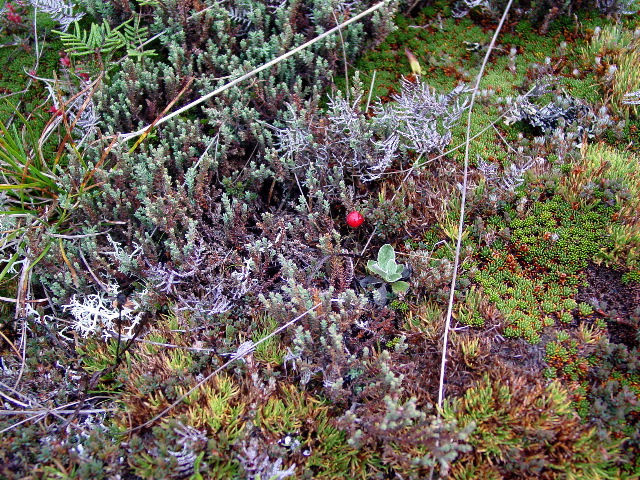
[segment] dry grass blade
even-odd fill
[[[13,343],[14,342],[11,342],[9,338],[7,338],[5,334],[0,330],[0,335],[3,339],[16,354],[19,358],[23,361],[22,355],[21,354]],[[0,392],[0,395],[2,395],[2,392]]]
[[[63,409],[55,408],[57,409],[45,410],[24,410],[18,411],[4,410],[0,410],[0,416],[12,416],[25,415],[38,416],[47,415],[55,411],[56,413],[61,414],[72,414],[76,413],[76,410],[68,409]],[[109,411],[117,411],[117,409],[82,409],[78,411],[81,414],[90,414],[101,413]]]
[[[154,126],[160,122],[165,114],[167,113],[192,85],[194,78],[189,78],[186,83],[186,84],[173,100],[169,103],[161,113],[148,127],[145,131],[140,137],[134,144],[129,151],[129,153],[134,152],[139,145],[147,136],[150,133]]]
[[[56,416],[61,420],[65,420],[63,415],[72,415],[72,417],[78,414],[83,414],[87,415],[112,411],[117,411],[117,408],[107,408],[103,409],[97,408],[79,409],[74,409],[68,408],[81,403],[81,401],[76,401],[53,408],[47,408],[32,400],[27,398],[29,405],[9,397],[1,392],[0,395],[24,408],[23,410],[0,410],[0,416],[9,417],[24,416],[28,417],[0,430],[0,434],[10,431],[27,422],[37,422],[45,418],[50,415]],[[25,396],[10,387],[0,382],[0,387],[13,391],[23,397]],[[88,401],[99,399],[102,397],[93,397]],[[32,408],[33,406],[40,407],[39,409]]]
[[[159,126],[174,117],[200,104],[234,86],[240,83],[304,50],[310,46],[339,31],[343,28],[378,10],[392,0],[385,0],[380,2],[350,19],[278,57],[243,75],[215,90],[184,106],[168,115],[156,120],[154,125]],[[153,123],[133,132],[120,135],[120,140],[125,141],[147,133],[153,126]]]
[[[0,383],[0,388],[10,392],[28,402],[28,406],[34,406],[41,407],[43,414],[46,415],[50,413],[57,416],[63,420],[65,419],[56,413],[55,414],[55,409],[48,409],[42,405],[30,398],[20,392],[14,388],[1,382]],[[1,433],[16,427],[17,425],[14,424],[6,429],[1,431],[0,432]],[[44,412],[49,412],[45,414]]]
[[[468,106],[465,148],[463,182],[461,196],[460,213],[452,278],[451,282],[450,293],[442,342],[442,351],[438,398],[438,409],[441,409],[444,399],[444,390],[449,332],[450,334],[454,299],[457,276],[459,265],[462,240],[464,230],[467,184],[468,180],[469,152],[471,137],[471,126],[472,112],[476,96],[489,58],[495,46],[497,38],[505,22],[512,4],[514,0],[509,0],[508,4],[506,5],[501,19],[489,45],[474,86],[469,107]]]

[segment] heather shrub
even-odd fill
[[[96,173],[96,181],[102,185],[102,195],[83,201],[85,214],[77,229],[85,233],[93,232],[96,221],[119,226],[111,237],[125,255],[138,254],[130,261],[111,255],[102,237],[72,243],[65,254],[79,267],[83,255],[100,274],[115,278],[126,290],[130,284],[142,281],[165,294],[178,295],[177,285],[201,285],[203,293],[189,292],[185,308],[204,295],[217,299],[226,288],[212,278],[231,265],[246,264],[246,268],[265,269],[262,259],[251,259],[244,246],[269,235],[253,235],[248,226],[270,224],[269,217],[260,215],[277,202],[289,202],[289,192],[274,184],[282,176],[263,158],[267,147],[272,144],[271,126],[284,116],[287,104],[304,104],[314,109],[336,69],[341,68],[342,59],[334,53],[343,49],[350,58],[379,40],[391,29],[389,9],[343,31],[340,49],[335,36],[257,76],[251,88],[236,87],[206,103],[203,107],[168,123],[133,152],[124,144],[111,145],[104,169]],[[172,2],[146,5],[136,15],[156,38],[152,45],[158,56],[127,56],[95,96],[103,133],[127,132],[154,121],[171,101],[178,100],[176,107],[198,97],[333,26],[366,4],[337,11],[327,4],[291,5],[256,2],[239,5],[214,4],[203,10],[196,2]],[[54,252],[38,275],[57,296],[64,296],[74,282],[79,287],[96,281],[81,267],[73,283]],[[137,11],[129,2],[120,2],[102,6],[90,4],[87,9],[110,23]],[[102,156],[102,148],[89,147],[87,156]],[[204,311],[221,310],[210,306]]]
[[[590,423],[596,427],[597,437],[600,441],[612,441],[612,439],[623,439],[619,460],[625,470],[637,473],[640,468],[639,460],[640,448],[640,436],[638,432],[638,399],[640,394],[636,381],[638,374],[638,350],[637,346],[630,347],[623,344],[611,343],[603,339],[597,346],[595,354],[601,360],[596,368],[592,371],[589,379],[591,387],[588,398],[593,414]]]
[[[302,183],[310,176],[326,179],[322,190],[327,191],[330,199],[338,197],[332,192],[341,182],[356,183],[366,183],[381,179],[391,168],[404,169],[419,157],[426,161],[430,156],[443,153],[451,141],[451,129],[459,120],[466,107],[465,95],[467,91],[463,85],[446,94],[438,94],[419,79],[401,81],[401,93],[392,97],[392,101],[385,103],[379,101],[371,107],[371,114],[369,119],[364,101],[363,86],[356,75],[350,97],[346,98],[339,93],[329,99],[327,114],[314,119],[300,115],[292,108],[286,126],[278,130],[278,151],[288,168],[294,172],[305,172]]]

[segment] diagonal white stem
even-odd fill
[[[337,26],[327,31],[313,39],[264,64],[190,103],[167,115],[158,120],[153,126],[159,126],[174,117],[204,102],[230,88],[283,61],[314,44],[318,42],[379,9],[392,0],[384,0]],[[125,141],[141,135],[153,125],[147,125],[137,131],[125,134],[120,134],[120,140]]]
[[[446,362],[448,347],[448,339],[451,328],[452,313],[454,300],[455,289],[459,264],[462,239],[463,234],[467,187],[468,179],[469,151],[471,136],[471,126],[472,110],[482,77],[489,58],[495,46],[496,41],[506,19],[513,0],[509,0],[494,34],[476,79],[468,111],[466,134],[464,164],[464,172],[461,199],[460,214],[453,272],[450,289],[450,293],[443,339],[438,399],[438,409],[441,409],[444,399],[444,388],[446,368]]]

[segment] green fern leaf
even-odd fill
[[[54,33],[58,34],[66,49],[73,56],[80,56],[89,55],[95,53],[89,44],[89,33],[80,29],[78,22],[73,23],[73,32],[71,33],[54,30]]]
[[[144,42],[148,33],[148,28],[139,26],[139,19],[134,23],[134,17],[112,29],[105,19],[102,24],[93,23],[88,30],[82,30],[77,22],[74,22],[72,33],[54,30],[59,36],[70,56],[75,57],[99,54],[103,56],[111,55],[116,51],[122,49],[126,51],[128,55],[138,57],[155,55],[155,51],[139,51],[135,49],[141,46]]]

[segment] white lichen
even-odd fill
[[[116,320],[126,320],[126,326],[122,327],[120,334],[123,339],[131,338],[134,330],[140,321],[141,313],[135,313],[137,305],[131,300],[119,310],[113,303],[118,294],[118,287],[113,284],[109,284],[107,293],[91,294],[83,297],[73,296],[68,304],[62,306],[63,310],[69,312],[74,319],[71,326],[75,330],[84,338],[97,334],[101,334],[105,340],[117,336]]]

